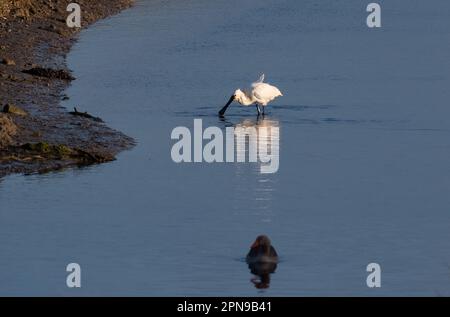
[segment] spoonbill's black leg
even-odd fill
[[[263,106],[262,108],[263,110],[262,111],[262,115],[265,116],[265,108],[267,107]]]
[[[260,105],[256,104],[255,103],[258,114],[258,116],[261,115],[261,111],[259,106]]]

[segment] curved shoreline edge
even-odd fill
[[[66,63],[66,57],[75,41],[80,29],[72,29],[67,26],[65,21],[69,13],[65,10],[71,1],[55,0],[51,2],[43,0],[8,0],[0,2],[0,178],[9,174],[18,173],[27,174],[48,172],[68,167],[87,165],[112,161],[119,152],[132,148],[136,144],[133,139],[118,131],[110,128],[99,119],[83,112],[84,105],[71,105],[79,109],[72,112],[60,106],[60,101],[69,98],[63,94],[73,79]],[[115,14],[133,5],[134,0],[101,0],[95,1],[79,0],[75,2],[82,7],[82,29],[99,20]]]

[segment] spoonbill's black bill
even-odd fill
[[[227,109],[234,100],[235,98],[234,94],[233,96],[231,96],[229,100],[226,104],[219,112],[219,116],[224,116],[225,113]]]

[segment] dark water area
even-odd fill
[[[229,0],[205,1],[142,1],[130,10],[100,22],[84,32],[67,59],[76,79],[67,92],[71,99],[62,104],[70,109],[76,107],[102,117],[109,125],[137,139],[138,145],[108,164],[41,175],[8,177],[0,182],[0,295],[162,295],[210,296],[385,295],[450,295],[450,176],[450,88],[450,3],[446,1],[379,1],[382,7],[382,29],[366,27],[366,3],[359,1]],[[192,129],[195,118],[201,118],[204,127],[279,127],[279,168],[276,173],[262,174],[260,163],[173,163],[171,131],[180,125]],[[284,94],[270,105],[266,117],[257,119],[255,109],[232,105],[223,121],[216,114],[237,87],[245,87],[260,76],[264,72],[268,82],[279,87]],[[281,259],[270,279],[270,288],[256,289],[244,258],[254,238],[261,233],[269,235]],[[373,261],[382,267],[382,288],[372,290],[366,286],[366,266]],[[66,288],[66,264],[78,262],[82,269],[82,288]]]

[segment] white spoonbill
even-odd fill
[[[263,108],[263,115],[264,113],[264,109],[268,104],[270,102],[276,98],[276,97],[283,96],[279,89],[276,87],[266,83],[264,83],[265,74],[262,74],[258,81],[254,82],[251,86],[251,90],[245,90],[237,89],[234,93],[230,98],[226,105],[219,111],[219,116],[224,116],[227,109],[232,102],[235,101],[239,102],[242,106],[249,106],[255,104],[259,115],[261,114],[261,110],[260,106],[264,107]]]

